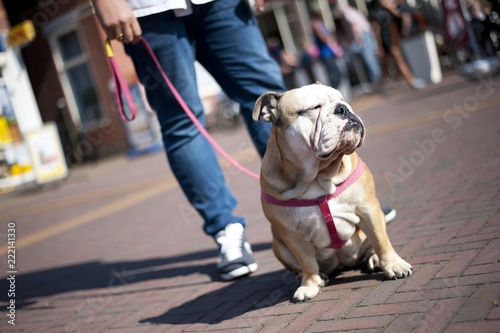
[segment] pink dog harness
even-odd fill
[[[327,226],[332,243],[327,247],[330,248],[339,249],[347,243],[350,238],[343,240],[339,237],[328,203],[329,200],[339,195],[360,177],[365,168],[365,164],[360,160],[355,170],[345,181],[338,185],[335,192],[330,194],[327,194],[316,199],[300,199],[280,200],[273,197],[262,191],[261,192],[261,197],[266,201],[274,205],[290,207],[306,207],[318,205],[319,206],[325,222]]]

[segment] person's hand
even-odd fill
[[[129,4],[124,0],[92,0],[96,13],[98,19],[107,36],[108,39],[116,39],[125,43],[137,43],[140,39],[142,34],[142,30],[137,19],[133,13]]]

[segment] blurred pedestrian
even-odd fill
[[[204,232],[214,238],[219,247],[218,269],[222,279],[229,280],[254,272],[258,267],[244,233],[245,218],[234,215],[237,202],[226,183],[214,149],[195,127],[164,82],[154,81],[155,66],[143,47],[137,43],[142,36],[151,46],[168,77],[200,121],[204,123],[204,113],[197,87],[195,68],[196,60],[207,69],[230,98],[237,101],[251,137],[260,155],[264,155],[270,132],[270,124],[263,121],[256,122],[251,119],[255,101],[263,92],[285,90],[279,66],[270,57],[256,19],[246,1],[240,0],[201,0],[197,1],[175,0],[92,0],[99,20],[108,38],[125,42],[125,51],[132,57],[137,74],[146,88],[147,98],[158,115],[165,148],[171,168],[187,198],[204,220]],[[264,1],[257,0],[258,7],[262,10]]]
[[[295,70],[299,65],[299,59],[292,53],[284,49],[281,42],[279,38],[275,36],[271,36],[266,39],[267,48],[270,54],[273,59],[276,60],[280,67],[283,77],[286,89],[290,89],[297,88],[297,85],[295,75]]]
[[[369,82],[375,85],[378,84],[381,78],[381,70],[377,53],[377,42],[373,32],[372,27],[365,15],[355,8],[350,6],[346,3],[337,1],[333,11],[339,13],[341,23],[345,33],[349,35],[348,42],[348,49],[350,54],[358,54],[360,55],[367,70]]]
[[[318,10],[311,15],[311,23],[314,39],[319,51],[319,57],[327,72],[329,80],[329,85],[334,88],[338,88],[340,84],[343,74],[340,69],[336,59],[342,57],[344,53],[343,50],[331,32],[323,21],[321,12]]]
[[[319,59],[319,50],[315,43],[311,42],[308,38],[302,40],[302,49],[300,53],[300,66],[304,71],[310,83],[315,83],[317,80],[314,73],[314,65],[317,59]]]
[[[378,53],[382,58],[382,78],[379,86],[382,87],[382,85],[388,70],[389,61],[393,59],[399,72],[407,83],[413,88],[418,89],[425,87],[425,82],[421,79],[414,77],[402,53],[400,46],[400,37],[397,19],[401,19],[401,13],[397,6],[396,0],[373,0],[373,8],[371,8],[369,17],[373,27],[378,44],[379,49]]]

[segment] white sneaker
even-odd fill
[[[426,82],[422,79],[418,78],[414,78],[411,83],[411,86],[415,89],[421,89],[425,87],[426,86]]]
[[[227,225],[224,229],[218,232],[214,237],[219,246],[219,257],[217,263],[220,275],[223,280],[232,280],[247,275],[256,271],[258,266],[254,259],[250,245],[247,241],[244,232],[244,226],[240,223],[233,223]]]
[[[383,212],[385,216],[386,222],[386,224],[394,220],[397,214],[396,210],[390,207],[381,207]]]

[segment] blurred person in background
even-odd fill
[[[267,48],[270,54],[273,59],[276,60],[279,65],[282,72],[285,85],[287,89],[297,88],[297,85],[295,77],[295,70],[299,65],[299,60],[296,55],[284,49],[281,42],[279,38],[275,36],[271,36],[266,39]]]
[[[400,32],[397,20],[401,20],[402,14],[398,7],[398,3],[394,0],[373,0],[373,6],[370,11],[369,19],[372,24],[373,30],[377,39],[378,49],[378,53],[382,59],[382,77],[378,88],[382,90],[384,81],[387,74],[389,62],[393,59],[398,71],[409,86],[415,89],[419,89],[425,87],[425,82],[421,79],[414,77],[402,53],[400,46]]]
[[[355,8],[348,5],[347,3],[335,1],[333,7],[333,11],[335,16],[339,17],[342,29],[343,29],[346,38],[348,52],[360,55],[366,68],[370,84],[377,85],[381,78],[381,70],[379,60],[377,54],[377,42],[373,32],[372,27],[365,15]]]
[[[334,36],[323,21],[322,15],[320,11],[316,9],[311,16],[311,24],[314,40],[316,45],[319,50],[319,57],[327,72],[329,80],[329,85],[334,88],[338,88],[342,79],[346,76],[341,70],[336,60],[344,55],[344,53]]]

